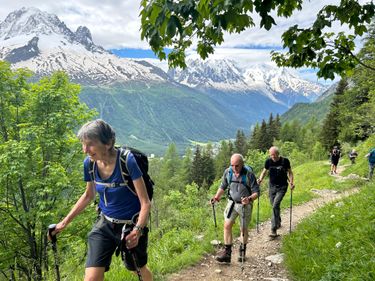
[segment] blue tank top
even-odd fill
[[[119,160],[119,151],[118,149],[115,168],[111,176],[105,180],[101,179],[96,163],[94,168],[96,186],[96,190],[99,195],[99,207],[104,215],[113,218],[124,220],[129,220],[140,211],[140,202],[138,197],[132,192],[128,186],[119,186],[123,182]],[[127,166],[132,180],[138,179],[142,176],[142,172],[140,170],[132,153],[130,153],[127,159]],[[92,181],[89,173],[90,165],[90,158],[86,157],[84,161],[84,180],[88,182]],[[115,187],[109,187],[106,185],[101,183],[111,184]]]

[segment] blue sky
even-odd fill
[[[140,39],[140,27],[139,8],[140,0],[71,0],[57,1],[35,0],[15,0],[9,1],[1,0],[0,21],[5,20],[6,16],[13,11],[25,7],[36,7],[43,11],[57,15],[73,32],[80,26],[87,26],[90,30],[95,44],[100,45],[109,50],[115,50],[123,56],[137,58],[154,58],[153,53],[146,42]],[[302,27],[309,26],[313,21],[319,9],[328,4],[338,4],[340,0],[312,0],[305,1],[302,11],[295,12],[291,18],[276,18],[277,25],[269,31],[256,27],[248,29],[240,34],[226,34],[224,38],[225,42],[215,50],[214,57],[223,57],[238,60],[245,64],[260,63],[271,63],[270,50],[281,50],[281,34],[292,25],[297,24]],[[298,72],[306,79],[317,81],[314,71],[302,69]],[[254,22],[259,26],[259,15],[254,15]],[[190,53],[194,53],[193,48]]]

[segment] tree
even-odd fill
[[[342,102],[342,96],[344,92],[348,85],[347,81],[343,78],[339,83],[335,92],[334,98],[330,107],[330,111],[323,122],[323,126],[321,131],[320,138],[322,145],[329,151],[333,146],[338,144],[338,138],[340,125],[341,123],[339,115],[340,109],[340,105]]]
[[[215,178],[215,169],[213,155],[212,146],[210,143],[204,148],[202,158],[202,171],[201,171],[203,178],[202,187],[206,188],[207,189],[211,186]]]
[[[195,38],[197,42],[197,53],[204,59],[214,52],[214,47],[224,42],[224,32],[233,33],[240,33],[255,25],[251,14],[255,11],[261,18],[260,27],[270,30],[276,23],[271,14],[275,12],[282,17],[290,17],[294,11],[302,9],[302,0],[273,0],[261,1],[257,0],[243,1],[218,0],[213,1],[203,0],[177,1],[165,0],[141,0],[141,38],[147,40],[155,53],[161,60],[166,58],[165,47],[173,47],[172,52],[168,54],[168,62],[170,67],[186,67],[185,60],[185,52],[192,44]],[[302,66],[318,68],[318,76],[334,79],[334,72],[341,75],[359,63],[365,64],[353,54],[356,36],[362,36],[367,30],[366,24],[370,23],[375,13],[375,6],[372,2],[361,6],[356,0],[342,0],[339,5],[326,5],[320,11],[311,27],[301,28],[296,25],[289,28],[282,36],[283,46],[288,49],[287,54],[273,53],[272,58],[279,66],[302,67]],[[342,25],[348,25],[353,34],[336,33],[331,26],[336,22]],[[370,69],[375,70],[370,65]]]
[[[245,133],[241,130],[237,130],[236,137],[234,144],[236,152],[241,154],[244,156],[246,155],[247,151],[247,143]]]
[[[224,170],[229,166],[232,153],[229,143],[232,143],[229,141],[224,141],[224,140],[220,142],[220,147],[218,153],[215,158],[214,162],[216,179],[220,178],[222,175]]]
[[[273,114],[271,112],[270,115],[269,120],[267,125],[268,137],[269,139],[267,144],[269,147],[272,146],[274,140],[275,140],[279,139],[279,135],[281,126],[280,119],[279,115],[277,115],[276,119],[273,118]]]
[[[9,279],[13,276],[26,280],[42,280],[47,274],[48,269],[46,229],[49,224],[65,214],[80,194],[82,154],[79,142],[74,132],[81,124],[93,116],[86,105],[80,103],[78,97],[80,90],[79,86],[70,83],[66,74],[59,72],[50,77],[46,77],[33,85],[26,82],[29,76],[25,70],[10,71],[10,65],[0,61],[1,86],[0,91],[0,114],[2,119],[0,147],[0,212],[2,220],[2,226],[0,238],[0,271]]]
[[[375,106],[374,102],[375,76],[369,69],[359,65],[355,70],[353,74],[350,78],[351,87],[344,92],[342,96],[342,102],[340,105],[338,113],[342,125],[340,129],[339,136],[340,140],[352,143],[355,143],[360,140],[365,140],[371,135],[375,133],[375,116],[374,111]],[[360,51],[358,55],[366,64],[375,66],[375,22],[369,28],[369,32],[364,41],[364,46]]]
[[[267,124],[265,120],[263,120],[259,131],[259,136],[258,141],[259,141],[257,149],[261,150],[263,152],[268,151],[268,150],[270,147],[269,142],[270,144],[269,138],[267,134]]]
[[[195,149],[194,155],[193,157],[192,166],[190,172],[191,173],[190,176],[191,181],[198,185],[200,187],[202,186],[203,182],[203,172],[202,174],[203,168],[203,160],[201,148],[198,144]]]

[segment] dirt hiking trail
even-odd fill
[[[283,210],[281,217],[282,219],[282,226],[278,231],[279,237],[271,241],[269,236],[271,227],[270,221],[263,222],[259,227],[259,234],[256,229],[249,230],[249,239],[246,254],[247,259],[244,263],[242,272],[241,263],[237,261],[240,241],[237,237],[234,241],[232,251],[232,262],[229,264],[221,264],[216,261],[214,254],[205,255],[198,264],[184,269],[177,273],[172,274],[166,279],[170,281],[234,281],[257,280],[282,281],[289,281],[288,274],[283,265],[283,254],[280,253],[281,243],[281,237],[289,233],[290,208]],[[332,190],[311,190],[320,196],[302,205],[292,207],[292,231],[301,220],[311,215],[314,211],[328,203],[348,196],[359,191],[358,187],[344,192],[339,192]],[[343,179],[340,174],[344,167],[339,165],[337,175],[332,175],[339,180]],[[218,225],[218,232],[222,237],[222,226]],[[284,199],[291,195],[289,190]],[[253,216],[257,214],[254,211]],[[254,210],[256,211],[256,205]]]

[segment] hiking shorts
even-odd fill
[[[95,224],[88,236],[88,252],[86,264],[86,268],[91,267],[105,267],[105,271],[108,271],[110,267],[112,257],[116,250],[121,244],[121,235],[123,224],[118,224],[107,221],[102,215],[99,220]],[[125,260],[124,262],[127,269],[131,271],[137,271],[133,261],[132,253],[135,254],[137,265],[140,268],[146,265],[148,257],[147,253],[148,239],[148,229],[146,226],[143,230],[143,235],[140,237],[138,245],[133,249],[125,251]]]
[[[240,219],[240,226],[245,226],[247,229],[249,225],[251,220],[253,203],[252,202],[248,204],[247,205],[243,205],[240,203],[236,203],[229,199],[226,207],[224,211],[224,216],[226,221],[228,220],[232,222],[234,222],[239,215]],[[244,222],[242,221],[243,219],[243,206],[244,206],[244,212],[245,210],[244,218]]]

